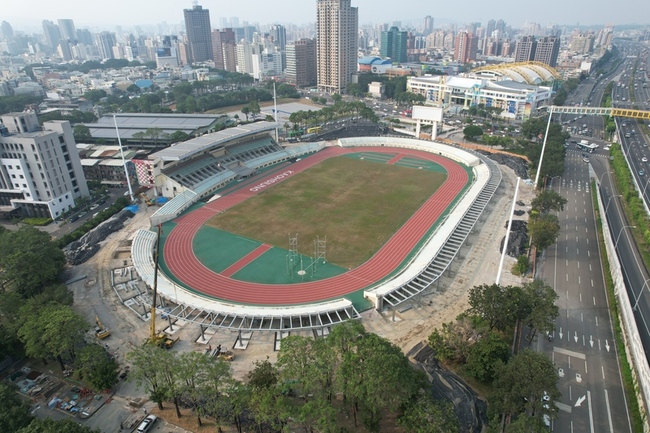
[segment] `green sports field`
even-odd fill
[[[256,196],[212,218],[207,224],[212,227],[289,250],[289,237],[298,237],[299,252],[308,256],[314,256],[314,240],[318,237],[327,240],[327,262],[350,269],[356,267],[370,258],[446,180],[446,174],[439,165],[430,162],[411,159],[400,161],[394,165],[385,164],[392,156],[374,153],[369,155],[357,154],[331,158],[268,189]]]

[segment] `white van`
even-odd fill
[[[148,415],[141,423],[138,427],[136,431],[138,432],[136,433],[145,433],[151,429],[151,428],[155,423],[157,419],[158,418],[154,415]]]

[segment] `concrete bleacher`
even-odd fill
[[[187,190],[167,202],[154,213],[150,218],[151,226],[154,227],[165,222],[172,220],[178,216],[198,200],[199,196],[192,190]]]
[[[232,304],[193,293],[173,283],[164,274],[159,273],[157,281],[157,291],[160,298],[159,311],[163,312],[161,305],[171,303],[165,307],[164,314],[174,318],[197,324],[204,327],[267,331],[284,331],[318,329],[360,317],[358,312],[348,299],[340,299],[307,305],[285,306],[276,307]],[[149,287],[153,287],[155,268],[153,257],[157,236],[155,232],[147,230],[138,230],[133,239],[131,250],[133,265],[144,283]],[[147,292],[139,297],[141,303],[150,306],[152,302]]]

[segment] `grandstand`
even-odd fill
[[[151,221],[153,225],[173,219],[194,203],[210,195],[230,182],[249,177],[257,173],[260,169],[310,153],[320,150],[318,142],[285,149],[277,143],[271,135],[277,126],[275,122],[257,122],[205,135],[167,148],[153,154],[145,161],[136,161],[137,165],[147,164],[146,168],[138,171],[138,175],[152,171],[155,185],[161,194],[172,199],[152,216]],[[148,183],[141,181],[143,185]]]

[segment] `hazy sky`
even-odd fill
[[[352,5],[359,8],[360,24],[415,20],[419,23],[424,16],[431,15],[438,22],[481,22],[485,24],[488,20],[501,18],[517,28],[527,22],[535,22],[545,25],[551,23],[575,25],[608,24],[647,24],[650,20],[648,0],[619,0],[614,2],[603,0],[540,0],[533,2],[517,0],[486,1],[482,0],[451,1],[429,0],[411,0],[404,3],[392,0],[352,0]],[[192,1],[183,0],[1,0],[0,19],[9,21],[16,30],[40,30],[42,19],[56,20],[62,18],[72,18],[77,27],[89,27],[111,29],[117,25],[127,26],[156,24],[165,21],[171,25],[183,22],[182,8],[191,8]],[[219,17],[238,17],[240,21],[264,24],[275,22],[301,24],[315,21],[316,0],[239,0],[231,1],[203,0],[198,3],[210,10],[212,28],[220,28]]]

